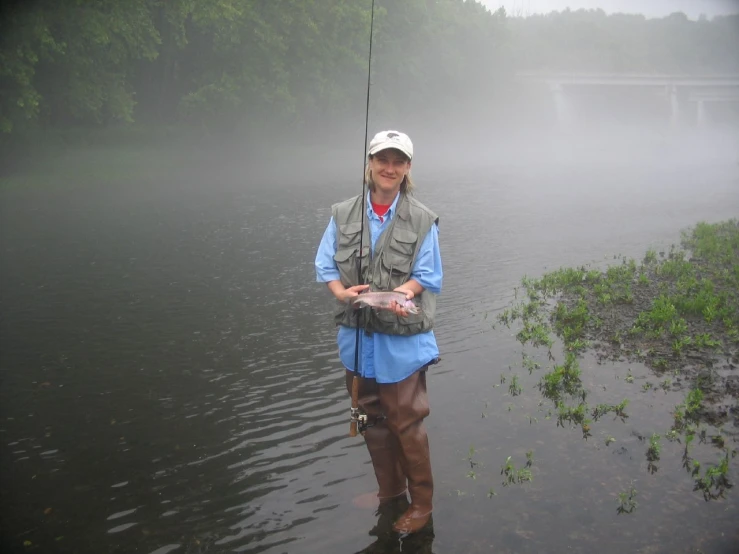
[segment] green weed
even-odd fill
[[[523,358],[522,364],[524,368],[528,370],[529,374],[533,373],[534,370],[540,369],[541,365],[529,357],[524,353]]]
[[[721,346],[720,342],[714,339],[707,333],[702,333],[694,336],[693,341],[693,345],[697,348],[715,348]]]
[[[694,491],[701,490],[706,501],[714,499],[723,498],[726,490],[734,486],[728,479],[728,472],[730,452],[726,449],[724,455],[718,465],[712,465],[706,469],[702,477],[698,477],[695,481]],[[696,474],[700,469],[700,465],[697,468]],[[735,454],[734,450],[731,455]]]
[[[501,473],[504,477],[503,486],[507,486],[516,483],[520,484],[528,481],[532,481],[532,474],[530,468],[532,464],[531,450],[527,454],[527,462],[525,466],[519,469],[518,470],[511,460],[511,455],[507,458],[501,469]]]
[[[649,446],[647,450],[646,457],[648,461],[648,469],[650,473],[655,473],[658,469],[656,462],[660,460],[661,447],[660,442],[661,437],[659,434],[653,433],[649,440]]]
[[[620,492],[618,497],[619,503],[617,509],[617,514],[630,514],[637,508],[638,504],[636,501],[637,491],[632,485],[628,491]]]
[[[521,394],[522,390],[521,386],[519,384],[517,375],[513,375],[513,376],[509,385],[509,392],[511,396],[517,396]]]
[[[651,248],[649,249],[648,249],[643,260],[644,265],[648,265],[653,264],[657,262],[657,254],[655,250]]]

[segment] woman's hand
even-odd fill
[[[350,302],[359,295],[359,293],[369,288],[368,284],[354,286],[346,288],[341,282],[340,280],[334,280],[327,283],[328,288],[337,300],[346,303]]]
[[[340,294],[336,296],[340,301],[345,303],[349,303],[353,300],[362,292],[369,288],[370,286],[368,283],[363,285],[358,285],[347,288],[340,292]]]

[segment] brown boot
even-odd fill
[[[426,371],[422,370],[415,373],[400,383],[379,385],[380,402],[387,418],[387,425],[397,438],[400,449],[400,460],[402,469],[408,481],[408,489],[412,500],[408,510],[394,523],[394,529],[400,533],[415,533],[424,527],[429,521],[432,511],[433,481],[430,462],[429,443],[423,420],[430,413],[426,389]]]
[[[360,377],[358,403],[361,410],[368,415],[369,423],[374,425],[367,428],[364,437],[370,456],[379,488],[377,496],[381,504],[387,501],[399,498],[405,499],[407,487],[406,480],[401,468],[399,450],[396,438],[387,426],[386,421],[382,416],[382,411],[378,395],[378,387],[375,379],[365,379]],[[347,370],[346,375],[347,390],[351,391],[351,386],[354,374]]]

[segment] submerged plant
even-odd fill
[[[706,501],[724,497],[724,492],[734,486],[728,479],[728,470],[730,451],[726,449],[724,455],[717,466],[711,466],[707,468],[703,476],[696,479],[695,482],[694,491],[701,490]],[[700,466],[695,470],[694,475],[699,472]],[[732,451],[731,456],[735,455],[737,451]]]
[[[519,384],[517,375],[514,375],[511,380],[511,382],[509,385],[509,393],[513,396],[517,396],[521,394],[522,390],[521,386]]]
[[[621,403],[616,405],[604,404],[599,404],[593,409],[592,414],[593,419],[596,421],[605,415],[612,412],[623,421],[629,416],[625,413],[625,409],[629,402],[628,399],[624,399]]]
[[[475,466],[478,465],[478,462],[473,461],[474,454],[476,453],[475,449],[473,445],[471,445],[469,449],[467,458],[466,458],[469,464],[471,469],[474,469]]]
[[[685,405],[685,413],[688,418],[692,419],[696,419],[698,411],[701,407],[704,395],[701,389],[697,388],[691,390],[688,394],[686,398]]]
[[[660,454],[661,450],[660,441],[661,436],[659,434],[653,433],[649,440],[650,445],[647,452],[647,459],[651,461],[658,461],[660,458]]]
[[[535,361],[529,357],[524,353],[523,356],[523,360],[522,364],[524,368],[528,370],[529,374],[533,373],[534,370],[538,370],[540,368],[540,364]]]
[[[528,481],[532,481],[532,474],[530,468],[533,462],[532,451],[526,453],[527,458],[527,462],[525,466],[519,469],[518,470],[511,460],[511,455],[507,458],[501,469],[501,473],[504,477],[503,486],[507,486],[516,483],[520,484]]]
[[[635,499],[637,495],[637,491],[632,484],[629,490],[620,492],[618,496],[619,503],[617,509],[617,514],[630,514],[637,508],[638,504]]]
[[[660,457],[661,450],[660,439],[661,438],[659,434],[653,433],[649,440],[649,446],[647,450],[646,456],[648,461],[648,471],[651,473],[655,473],[659,468],[656,462],[659,461]]]

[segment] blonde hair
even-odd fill
[[[412,194],[415,188],[414,182],[411,176],[410,170],[405,176],[403,181],[400,186],[400,191],[405,194]],[[364,183],[369,187],[370,191],[374,191],[374,183],[372,179],[369,161],[368,161],[365,166]]]

